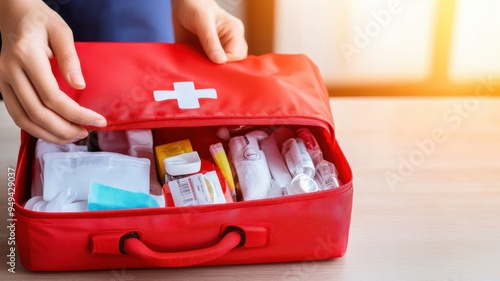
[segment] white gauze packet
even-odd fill
[[[35,153],[35,158],[33,168],[33,176],[31,192],[31,197],[39,196],[43,196],[43,169],[44,165],[43,160],[43,155],[47,153],[56,152],[87,151],[87,146],[73,144],[73,143],[61,145],[56,144],[39,139],[36,144]]]
[[[55,152],[43,154],[44,166],[43,177],[44,181],[43,200],[48,201],[53,199],[61,192],[66,192],[68,189],[77,193],[75,201],[88,200],[89,187],[91,182],[97,182],[106,185],[130,191],[137,192],[149,193],[150,179],[150,159],[138,158],[111,152]]]

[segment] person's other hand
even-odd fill
[[[213,0],[172,0],[172,10],[175,36],[177,42],[188,42],[192,41],[194,37],[198,39],[202,47],[210,60],[216,63],[224,63],[228,61],[240,60],[246,58],[248,49],[244,34],[244,27],[242,21],[233,16],[223,9]]]
[[[80,106],[60,90],[57,82],[51,70],[49,59],[53,57],[57,59],[60,70],[66,81],[70,86],[76,89],[82,89],[86,86],[82,75],[79,60],[74,45],[72,32],[63,19],[42,1],[38,0],[1,0],[0,5],[0,30],[2,37],[2,48],[0,54],[0,87],[7,110],[17,125],[35,137],[56,143],[69,143],[85,137],[89,134],[81,125],[91,125],[101,127],[106,125],[106,121],[103,116],[93,111]]]

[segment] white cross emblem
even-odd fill
[[[217,94],[216,90],[212,88],[208,89],[200,89],[196,90],[193,82],[173,82],[174,90],[157,90],[153,91],[155,101],[159,101],[175,99],[177,100],[179,108],[184,109],[191,109],[200,108],[199,99],[202,98],[206,98],[217,99]]]

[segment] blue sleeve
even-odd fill
[[[126,42],[173,42],[174,38],[171,15],[171,5],[170,0],[93,0],[45,1],[53,9],[60,14],[70,27],[73,30],[75,41],[103,41]]]

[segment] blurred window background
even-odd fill
[[[431,96],[454,95],[470,95],[481,80],[496,81],[500,76],[500,1],[489,0],[341,0],[219,0],[222,6],[242,18],[246,26],[250,54],[260,54],[270,52],[307,54],[319,67],[332,96],[422,95]]]
[[[395,95],[454,96],[471,95],[479,82],[497,83],[500,79],[500,0],[344,0],[216,0],[223,8],[243,20],[249,45],[249,53],[257,55],[270,52],[306,54],[317,64],[332,96],[391,96]]]

